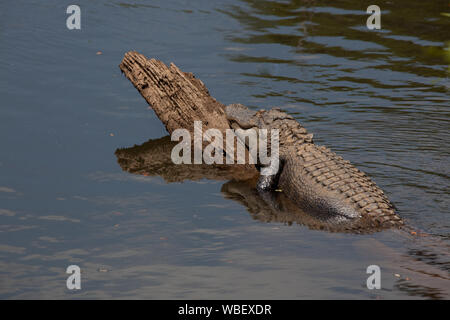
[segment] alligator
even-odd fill
[[[277,108],[268,111],[264,110],[254,111],[241,104],[232,104],[225,107],[226,116],[231,128],[244,130],[255,129],[257,133],[259,129],[279,129],[279,170],[273,174],[262,174],[264,169],[271,165],[261,165],[257,188],[265,199],[271,198],[269,194],[276,190],[283,192],[289,199],[304,209],[334,217],[336,221],[353,221],[362,219],[370,222],[374,227],[389,228],[402,227],[405,222],[397,215],[395,207],[380,188],[363,172],[326,147],[317,145],[313,141],[313,135],[306,130],[303,126],[290,115]],[[240,140],[245,143],[245,136],[237,135]]]
[[[234,104],[226,107],[212,97],[203,83],[192,74],[184,72],[172,64],[168,67],[163,63],[155,59],[149,59],[136,52],[127,52],[120,66],[121,70],[146,100],[170,133],[179,128],[186,128],[191,131],[194,120],[202,120],[206,129],[217,129],[222,132],[230,128],[251,129],[279,129],[279,159],[281,163],[276,174],[266,174],[273,171],[273,165],[260,166],[260,175],[257,188],[263,199],[277,211],[273,189],[281,189],[286,196],[305,211],[323,217],[328,221],[346,221],[353,225],[356,219],[359,223],[367,220],[367,224],[385,227],[404,225],[402,219],[397,215],[394,207],[380,188],[365,174],[324,146],[314,145],[312,135],[291,116],[278,109],[267,111],[253,111],[240,104]],[[255,166],[251,165],[246,169],[257,174]],[[245,143],[245,136],[241,141]]]

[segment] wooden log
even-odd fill
[[[148,59],[142,54],[132,51],[126,53],[119,67],[156,113],[157,117],[162,121],[167,131],[172,134],[174,130],[182,128],[189,130],[192,136],[194,135],[194,121],[202,121],[202,132],[196,133],[205,136],[208,129],[216,129],[220,131],[224,138],[226,129],[231,129],[225,115],[224,105],[212,97],[204,84],[191,73],[182,72],[173,62],[168,66],[156,59]],[[257,170],[253,164],[233,164],[250,171],[252,176]],[[225,150],[226,146],[217,145],[215,139],[209,139],[218,149]],[[245,149],[245,159],[249,159],[249,152]],[[203,141],[203,147],[211,142]],[[235,150],[234,159],[238,159]]]
[[[192,73],[185,73],[172,63],[168,67],[161,61],[154,59],[148,59],[142,54],[135,52],[127,52],[119,66],[125,76],[129,79],[155,112],[158,117],[163,123],[170,134],[176,129],[181,128],[188,129],[192,134],[194,121],[203,121],[203,131],[212,128],[220,130],[224,133],[225,129],[229,129],[229,125],[224,112],[224,105],[211,97],[207,89],[201,80],[195,78]]]

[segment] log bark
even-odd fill
[[[158,117],[163,123],[170,134],[176,129],[181,128],[187,129],[193,133],[193,127],[194,121],[203,121],[203,132],[211,128],[218,129],[224,133],[225,129],[229,129],[229,125],[224,112],[224,105],[217,101],[209,94],[208,90],[201,80],[195,78],[194,74],[181,71],[175,64],[171,63],[169,67],[159,60],[153,59],[148,59],[142,54],[135,52],[128,52],[125,55],[119,67],[125,75],[133,84],[155,112]]]

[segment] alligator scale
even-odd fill
[[[281,164],[278,173],[270,176],[261,175],[258,182],[258,189],[262,192],[269,192],[276,188],[281,188],[283,192],[300,207],[320,213],[333,218],[337,221],[369,219],[375,227],[391,227],[402,226],[403,222],[395,212],[395,208],[380,188],[364,173],[326,147],[314,144],[312,135],[291,116],[279,109],[253,111],[240,104],[231,104],[224,109],[231,127],[235,129],[279,129],[279,156]]]

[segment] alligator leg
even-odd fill
[[[269,166],[262,166],[260,170],[260,174],[257,185],[257,189],[260,191],[272,191],[276,189],[278,185],[278,181],[280,176],[280,174],[283,168],[283,161],[279,160],[275,165],[273,161]]]
[[[264,174],[265,172],[271,170],[267,167],[262,167],[261,170],[260,176],[258,180],[257,187],[258,191],[271,191],[276,189],[278,182],[278,178],[277,180],[279,173],[270,175]]]

